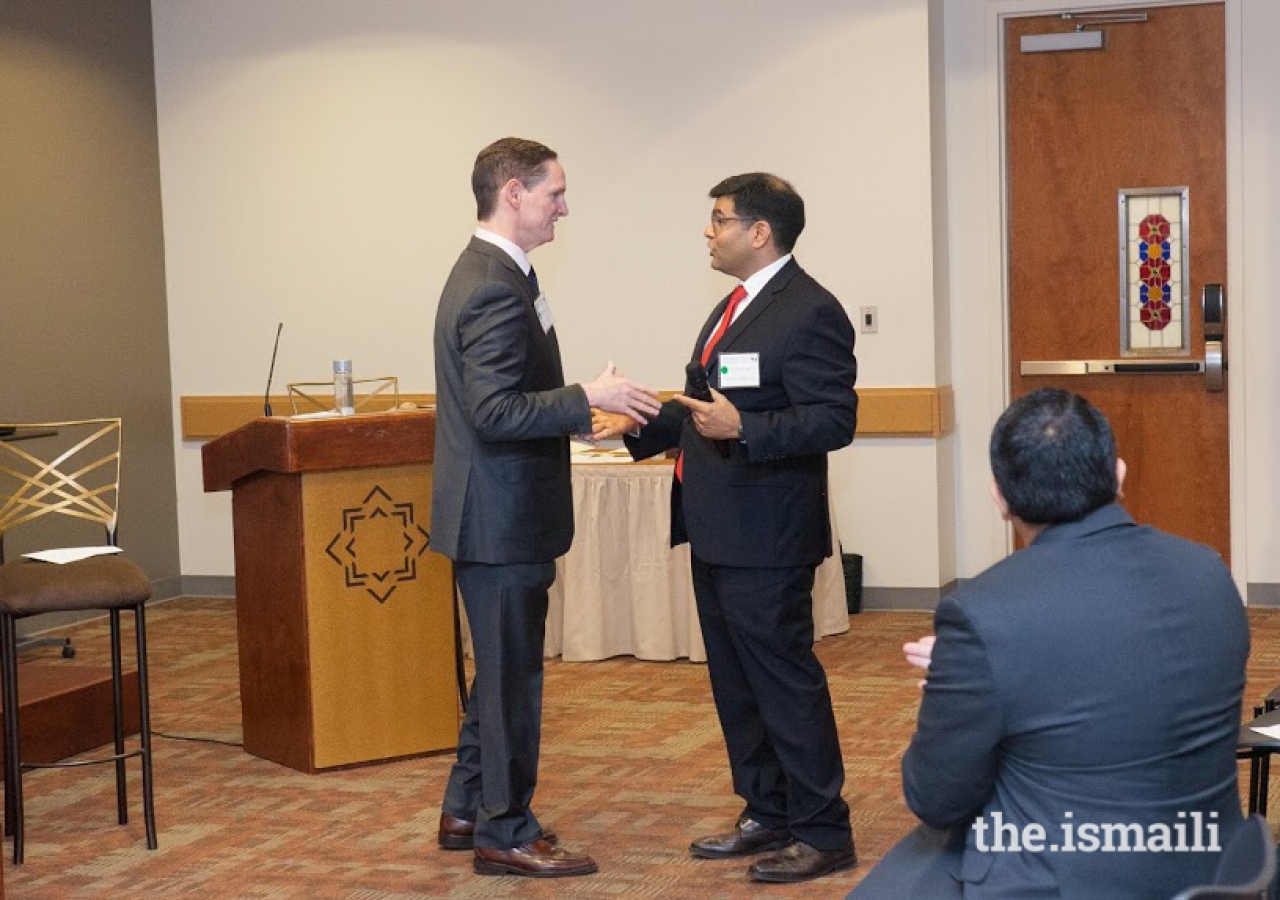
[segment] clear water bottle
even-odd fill
[[[354,411],[354,393],[352,377],[351,359],[340,359],[333,362],[334,395],[336,411],[341,415],[352,415]]]

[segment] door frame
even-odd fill
[[[987,246],[999,250],[985,254],[982,281],[993,288],[998,286],[998,308],[984,307],[989,326],[1000,334],[998,359],[986,375],[988,409],[1002,410],[1009,401],[1009,376],[1010,343],[1008,282],[1007,175],[1005,140],[1004,54],[1003,25],[1008,18],[1094,10],[1115,10],[1215,3],[1225,6],[1227,234],[1227,334],[1229,358],[1235,376],[1228,393],[1230,541],[1233,578],[1244,597],[1247,584],[1247,514],[1245,491],[1245,440],[1244,341],[1246,314],[1240,287],[1244,281],[1241,249],[1242,221],[1241,0],[1148,0],[1144,2],[1120,2],[1101,0],[983,0],[981,85],[986,115],[982,116],[986,174],[981,213]],[[1003,527],[1006,554],[1012,550],[1012,535]],[[949,72],[948,85],[955,84]]]

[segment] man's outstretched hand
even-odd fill
[[[583,385],[590,406],[606,412],[628,416],[642,424],[646,423],[660,411],[660,405],[655,390],[637,383],[625,377],[610,360],[599,376]]]

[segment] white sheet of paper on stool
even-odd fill
[[[38,561],[59,564],[64,564],[81,560],[94,556],[121,552],[121,548],[107,545],[89,547],[59,548],[23,554],[24,557]]]

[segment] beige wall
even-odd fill
[[[690,344],[709,309],[731,285],[709,269],[701,232],[710,210],[707,190],[724,175],[762,167],[792,179],[807,200],[809,225],[797,248],[800,261],[850,307],[879,305],[880,333],[858,341],[862,385],[935,386],[947,341],[938,331],[933,242],[939,200],[933,164],[929,0],[813,0],[800,4],[745,4],[738,0],[667,0],[637,4],[552,0],[537,5],[505,0],[474,6],[443,0],[324,5],[299,18],[292,3],[224,0],[214,16],[205,0],[156,3],[156,62],[175,394],[259,392],[263,387],[276,321],[286,322],[276,375],[280,381],[325,378],[333,358],[350,356],[360,375],[397,374],[409,391],[433,389],[430,333],[438,291],[474,220],[467,178],[476,149],[508,132],[536,138],[558,149],[568,172],[570,216],[534,259],[553,305],[569,378],[591,378],[611,356],[628,372],[663,388],[678,388]],[[935,587],[952,576],[938,496],[952,494],[935,441],[865,442],[835,456],[832,482],[846,549],[864,554],[869,585]],[[233,571],[228,500],[201,494],[198,446],[176,447],[184,574],[225,575]]]
[[[124,461],[121,492],[121,543],[164,590],[175,590],[179,567],[162,229],[160,206],[150,12],[148,0],[6,0],[0,6],[0,178],[0,293],[3,321],[0,331],[0,421],[43,421],[114,415],[124,418]],[[19,530],[6,548],[10,554],[28,549]],[[78,543],[100,540],[100,533],[81,533]]]
[[[958,429],[951,439],[862,441],[833,458],[833,489],[847,549],[864,553],[869,586],[932,587],[976,573],[1008,550],[1007,534],[987,498],[986,437],[1006,398],[996,14],[1115,5],[1087,0],[827,0],[785,5],[716,0],[627,4],[548,0],[531,16],[527,5],[501,0],[478,10],[440,0],[327,5],[302,19],[280,0],[224,0],[214,16],[201,0],[169,0],[156,6],[156,67],[167,242],[174,395],[260,391],[276,321],[286,321],[277,380],[324,378],[334,356],[352,356],[362,374],[397,373],[408,390],[432,389],[429,331],[439,287],[472,222],[465,174],[476,148],[502,133],[526,134],[560,149],[569,173],[571,216],[535,259],[553,301],[570,378],[589,378],[609,355],[640,378],[674,388],[693,332],[727,284],[707,268],[700,231],[707,212],[706,188],[726,173],[760,167],[792,177],[809,202],[810,226],[798,249],[800,260],[852,309],[872,302],[881,308],[881,333],[859,339],[861,384],[875,386],[955,385]],[[1277,206],[1280,127],[1267,71],[1280,11],[1270,0],[1228,0],[1232,404],[1234,561],[1239,579],[1280,585],[1280,557],[1271,552],[1280,531],[1280,480],[1270,462],[1280,431],[1275,400],[1280,368],[1268,346],[1280,316],[1266,269]],[[198,446],[177,445],[176,458],[184,574],[223,575],[231,570],[229,500],[200,493]]]

